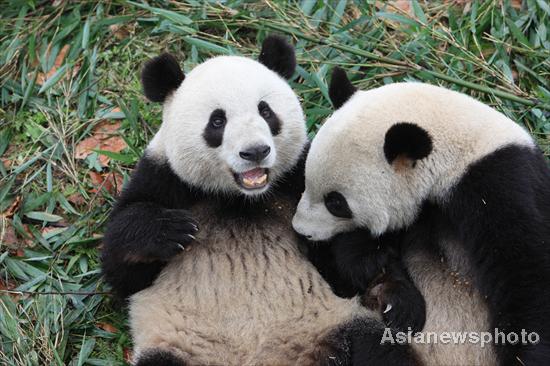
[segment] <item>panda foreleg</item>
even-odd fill
[[[398,234],[388,234],[376,239],[366,230],[355,230],[355,231],[338,235],[331,241],[331,249],[337,270],[363,297],[365,306],[381,312],[387,325],[407,332],[409,326],[413,332],[422,331],[426,318],[426,306],[424,298],[412,280],[399,255],[398,248],[401,238]]]
[[[380,243],[377,238],[373,238],[368,231],[359,229],[354,231],[340,234],[334,237],[330,243],[332,255],[334,259],[336,268],[343,278],[353,285],[358,293],[364,293],[369,287],[373,280],[380,275],[389,262],[389,252],[384,248],[380,247]]]
[[[195,197],[191,192],[191,188],[178,178],[167,163],[160,162],[146,153],[135,169],[129,182],[124,188],[111,214],[103,242],[102,267],[105,278],[118,296],[124,298],[149,286],[169,260],[184,249],[192,241],[198,229],[197,224],[191,217],[187,210],[195,201]]]
[[[382,315],[384,322],[391,327],[404,332],[411,330],[415,334],[423,329],[426,319],[426,306],[425,299],[409,276],[401,261],[396,260],[388,266],[385,274],[372,284],[370,289],[365,294],[363,298],[363,302],[365,306],[374,310],[378,310]]]
[[[128,205],[113,212],[104,237],[104,246],[102,254],[102,267],[105,278],[119,296],[124,298],[149,286],[170,258],[182,252],[189,243],[194,239],[193,235],[198,231],[197,225],[189,216],[187,210],[171,209],[166,209],[154,203],[146,202],[136,202]]]

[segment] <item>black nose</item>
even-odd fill
[[[269,146],[265,145],[261,145],[259,146],[255,146],[247,149],[243,151],[239,152],[240,157],[246,160],[257,162],[259,162],[265,159],[269,154],[271,149]]]

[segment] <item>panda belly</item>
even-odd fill
[[[362,315],[376,317],[360,305],[356,299],[343,299],[335,296],[329,286],[300,252],[290,226],[265,221],[262,225],[228,222],[206,225],[197,236],[197,241],[190,250],[175,258],[162,272],[152,286],[132,296],[130,303],[130,318],[136,357],[150,349],[159,348],[171,351],[191,365],[226,365],[319,364],[318,358],[326,351],[322,349],[323,340],[339,325]]]
[[[458,243],[451,240],[446,240],[440,244],[445,253],[445,261],[423,252],[413,250],[406,254],[405,260],[412,279],[415,283],[424,297],[426,304],[426,322],[422,333],[434,332],[439,335],[445,332],[486,332],[490,329],[487,305],[483,300],[480,294],[472,285],[471,277],[468,272],[468,265],[466,257]],[[498,364],[493,346],[486,344],[482,347],[481,343],[470,343],[467,338],[464,343],[453,343],[443,344],[439,342],[427,344],[413,343],[413,347],[425,365],[447,365],[452,366],[469,365],[479,365],[488,366]]]

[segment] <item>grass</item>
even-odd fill
[[[301,2],[268,1],[259,3],[231,0],[222,3],[159,1],[140,2],[100,1],[2,1],[0,16],[0,214],[0,365],[122,365],[131,348],[124,312],[115,306],[99,276],[98,255],[103,227],[115,194],[160,123],[160,107],[146,102],[140,92],[138,72],[143,61],[167,49],[177,55],[187,72],[207,58],[220,54],[257,55],[259,42],[269,33],[284,33],[296,44],[299,67],[291,84],[302,100],[311,134],[331,112],[326,80],[334,64],[346,68],[357,87],[366,89],[398,81],[422,81],[464,92],[489,104],[526,127],[535,136],[546,155],[550,155],[550,7],[545,0],[463,1],[358,2],[305,0]],[[113,127],[108,137],[122,144],[123,149],[96,151],[78,160],[78,146],[95,134],[106,118]],[[104,167],[98,159],[103,156],[111,159]]]

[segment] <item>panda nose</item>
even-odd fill
[[[259,162],[265,159],[269,154],[271,150],[270,146],[264,145],[260,145],[258,146],[254,146],[247,149],[243,151],[239,152],[240,157],[246,160],[255,162]]]

